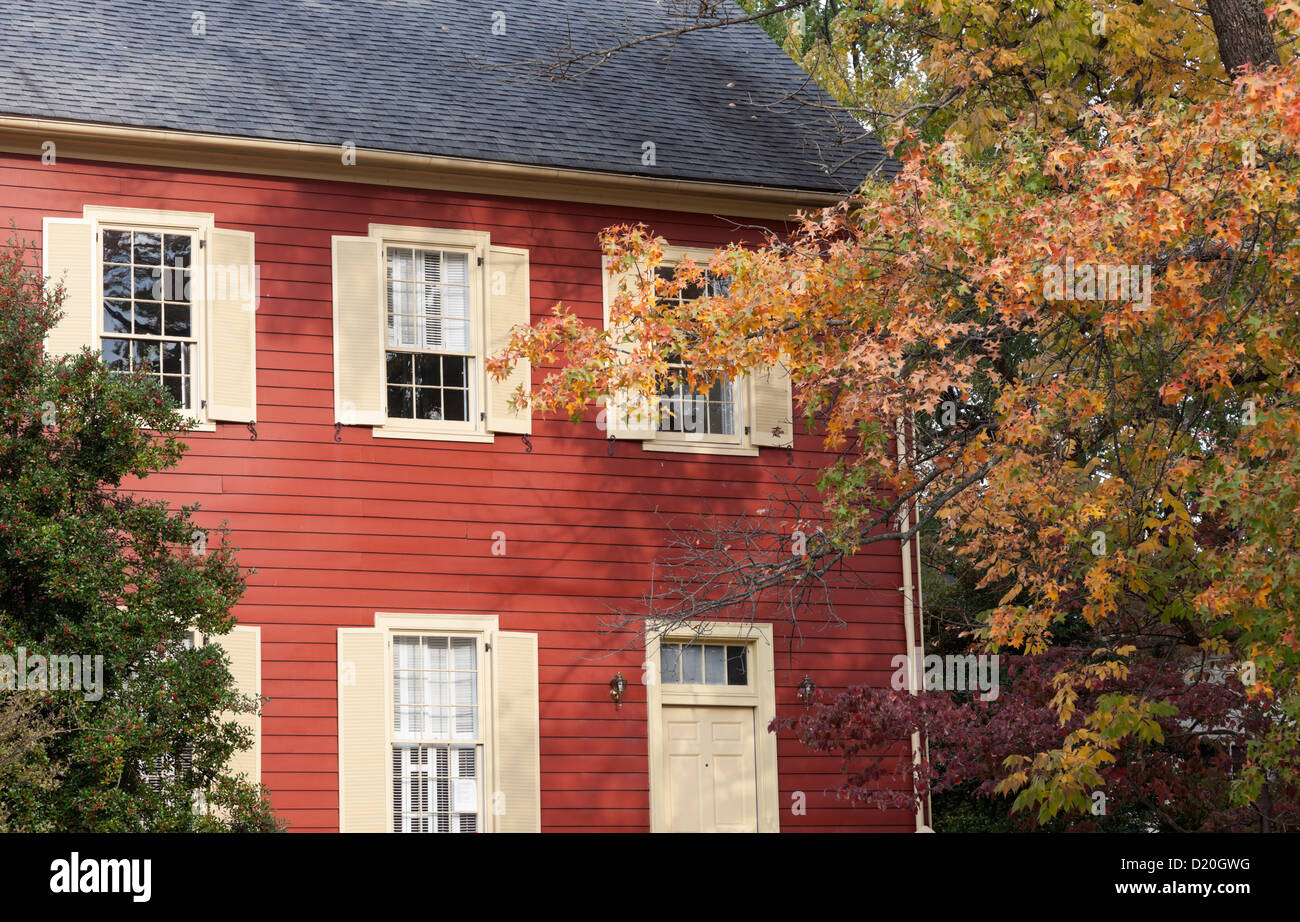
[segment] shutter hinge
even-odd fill
[[[478,256],[480,257],[477,257],[477,265],[481,267],[484,263],[484,259],[482,256]]]
[[[202,249],[206,247],[206,238],[199,238],[199,248]]]
[[[486,415],[485,411],[481,411],[480,414],[480,418],[481,422],[486,420]]]
[[[491,652],[492,648],[492,644],[489,642],[485,642],[485,652]]]
[[[751,433],[751,427],[749,426],[745,426],[744,429],[744,434],[748,437]]]

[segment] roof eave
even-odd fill
[[[341,146],[20,116],[0,116],[0,150],[42,157],[45,142],[53,141],[58,158],[127,163],[363,183],[391,186],[605,204],[637,208],[780,220],[800,212],[832,205],[842,196],[831,192],[652,177],[358,148],[354,164],[346,164]]]

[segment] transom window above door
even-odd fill
[[[744,686],[749,684],[748,649],[746,645],[734,644],[662,643],[660,647],[660,680],[667,685],[721,685]]]
[[[390,418],[467,422],[474,419],[476,400],[475,338],[472,324],[469,252],[389,247],[386,252],[387,348],[386,354],[387,414]]]

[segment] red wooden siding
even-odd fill
[[[618,445],[615,458],[591,421],[535,420],[531,454],[518,437],[498,435],[494,444],[374,439],[367,428],[344,428],[336,445],[333,413],[330,237],[366,234],[369,222],[489,230],[494,243],[530,249],[533,314],[561,299],[598,323],[601,316],[598,230],[614,223],[644,221],[677,245],[713,246],[754,233],[709,216],[634,211],[605,206],[69,161],[45,167],[33,156],[0,154],[0,222],[14,221],[22,238],[39,241],[43,216],[80,216],[85,203],[214,213],[218,225],[255,232],[262,293],[257,320],[258,439],[240,424],[186,437],[192,449],[179,470],[148,478],[139,488],[177,503],[201,503],[203,524],[230,523],[243,565],[257,569],[237,613],[242,622],[263,626],[263,777],[278,810],[296,830],[335,830],[338,825],[335,633],[339,626],[371,626],[375,610],[496,613],[503,629],[539,633],[543,829],[641,831],[649,827],[645,690],[639,683],[644,650],[611,653],[625,642],[597,631],[609,606],[639,598],[665,537],[654,510],[685,517],[706,505],[717,513],[758,508],[775,476],[793,472],[785,451],[766,449],[758,459],[645,452],[638,443]],[[822,689],[889,681],[892,656],[904,649],[898,545],[879,545],[858,562],[871,588],[839,593],[840,628],[806,624],[807,640],[790,655],[778,626],[777,707],[782,716],[798,708],[793,687],[808,672]],[[838,760],[811,753],[786,735],[778,742],[782,825],[784,830],[913,829],[911,813],[851,808],[833,796],[840,777]],[[616,711],[608,696],[608,680],[620,669],[631,683],[624,707]],[[817,461],[817,440],[800,435],[795,458],[800,468]],[[490,554],[493,531],[507,533],[508,555]],[[807,793],[807,815],[791,815],[795,791]]]

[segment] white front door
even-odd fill
[[[662,713],[669,832],[757,832],[757,786],[755,768],[755,712],[753,707],[709,707],[663,706]]]

